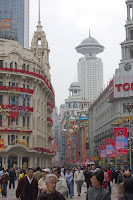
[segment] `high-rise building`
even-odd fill
[[[0,38],[17,40],[22,44],[24,48],[29,48],[29,0],[0,0]]]
[[[103,88],[103,64],[101,59],[95,56],[99,53],[103,52],[104,48],[98,41],[89,35],[89,37],[85,39],[81,42],[81,44],[76,47],[76,51],[84,55],[84,57],[80,58],[78,64],[78,81],[81,87],[81,96],[84,98],[82,99],[88,100],[92,102],[98,97]]]

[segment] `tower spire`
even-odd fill
[[[40,0],[38,0],[38,23],[42,22],[40,20]]]
[[[90,34],[90,27],[89,30],[89,37],[91,37]]]

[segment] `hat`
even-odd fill
[[[41,170],[44,172],[46,172],[50,174],[50,169],[46,168]]]

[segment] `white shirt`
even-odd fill
[[[27,178],[30,184],[32,183],[33,178],[33,176],[31,180],[27,175]]]

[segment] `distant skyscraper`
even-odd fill
[[[0,0],[0,36],[1,38],[17,40],[26,48],[29,48],[29,0]]]
[[[98,41],[93,38],[94,37],[89,36],[88,38],[84,39],[81,43],[81,44],[76,47],[76,51],[84,55],[85,56],[80,59],[79,58],[78,67],[78,81],[81,87],[81,94],[83,98],[83,99],[88,100],[92,102],[98,97],[103,88],[103,64],[101,59],[96,57],[97,54],[103,52],[104,48],[102,45],[100,45]]]

